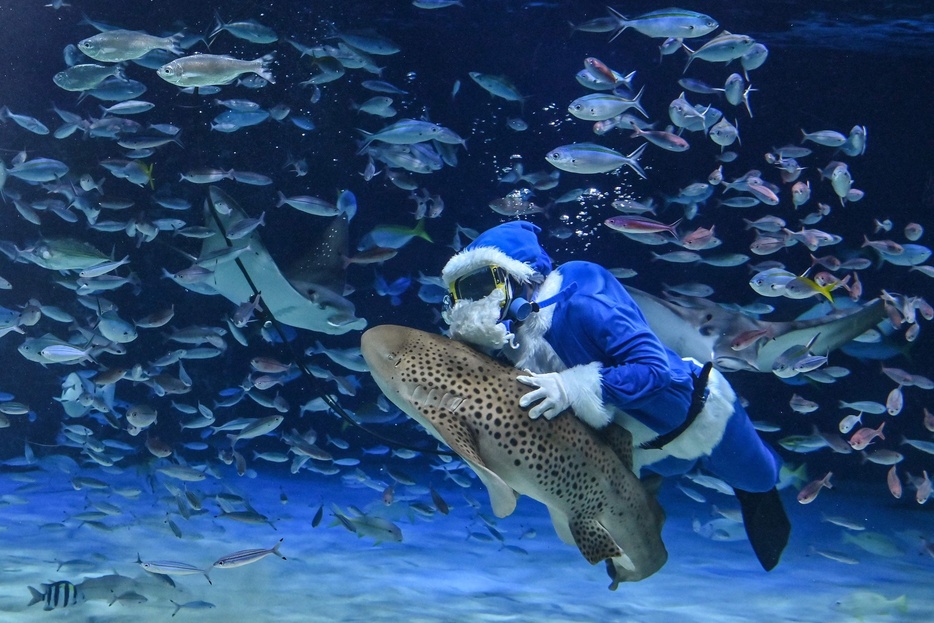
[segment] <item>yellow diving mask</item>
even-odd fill
[[[461,300],[479,300],[498,290],[503,291],[503,297],[500,306],[504,310],[508,307],[513,295],[513,285],[507,271],[501,267],[494,265],[488,265],[476,270],[453,281],[449,286],[450,293],[445,299],[445,305],[449,308]]]

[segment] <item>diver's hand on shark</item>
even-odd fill
[[[526,408],[533,403],[538,402],[529,412],[529,416],[534,419],[544,415],[547,420],[552,419],[571,406],[571,402],[562,379],[560,373],[546,373],[542,374],[530,373],[532,376],[518,376],[517,380],[521,383],[536,388],[522,396],[519,401],[519,407]]]

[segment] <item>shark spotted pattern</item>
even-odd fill
[[[377,385],[394,404],[452,449],[471,467],[489,491],[493,512],[502,518],[514,512],[518,495],[526,495],[546,505],[559,538],[577,547],[591,565],[605,560],[615,588],[619,581],[638,581],[655,573],[668,559],[660,534],[665,512],[632,471],[632,435],[616,425],[598,433],[567,412],[551,420],[530,418],[518,405],[519,397],[528,390],[515,380],[520,371],[500,364],[462,343],[437,335],[395,325],[385,325],[369,329],[362,337],[361,349]]]

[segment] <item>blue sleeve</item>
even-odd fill
[[[590,296],[572,304],[580,318],[580,322],[574,324],[582,330],[594,351],[602,354],[597,358],[603,365],[601,371],[604,402],[623,410],[639,407],[641,403],[669,386],[672,376],[667,350],[648,326],[644,318],[630,297],[622,289],[622,297]]]

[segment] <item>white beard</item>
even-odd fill
[[[505,296],[499,289],[479,300],[461,300],[456,302],[452,308],[442,313],[442,317],[450,326],[450,336],[456,340],[466,342],[480,349],[488,354],[498,350],[511,343],[515,336],[507,330],[506,326],[500,322],[501,304]]]

